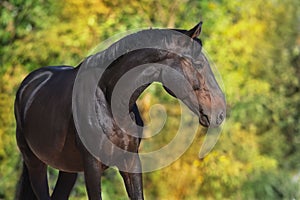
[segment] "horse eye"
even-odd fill
[[[192,86],[193,90],[199,90],[200,89],[200,85],[197,84]]]

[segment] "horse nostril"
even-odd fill
[[[219,119],[223,121],[224,119],[224,113],[222,111],[219,116]]]
[[[218,115],[217,119],[217,123],[218,125],[222,123],[225,117],[224,112],[222,112]]]

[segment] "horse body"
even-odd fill
[[[113,165],[118,167],[123,178],[128,195],[130,199],[143,199],[141,167],[139,156],[124,156],[114,150],[118,148],[137,154],[141,139],[142,130],[138,130],[138,135],[133,135],[118,126],[112,115],[111,105],[112,99],[112,92],[119,79],[129,71],[137,66],[149,63],[156,63],[160,67],[150,66],[140,71],[134,76],[133,85],[146,78],[150,83],[143,85],[135,90],[129,101],[128,110],[132,119],[138,126],[143,127],[143,122],[135,102],[140,94],[154,81],[165,83],[172,78],[170,71],[163,69],[162,65],[170,66],[183,75],[192,86],[192,90],[178,96],[189,108],[199,116],[199,122],[205,126],[219,126],[223,120],[225,113],[225,99],[211,72],[206,59],[202,59],[200,64],[202,69],[198,71],[194,70],[191,61],[175,54],[158,49],[143,49],[127,53],[116,60],[107,68],[99,82],[95,94],[97,100],[95,104],[100,123],[107,137],[114,145],[100,142],[99,147],[105,156],[115,158],[111,160],[118,160],[117,164],[113,162],[109,163],[103,163],[93,155],[89,151],[81,141],[77,132],[73,118],[72,103],[72,94],[75,80],[81,65],[75,68],[66,66],[57,67],[44,67],[33,72],[24,79],[17,93],[15,104],[15,113],[17,124],[16,132],[18,145],[23,157],[24,165],[16,197],[18,199],[67,199],[76,180],[77,172],[83,171],[89,199],[101,199],[101,176],[104,170]],[[54,190],[50,198],[47,177],[47,164],[59,170],[59,176]],[[189,31],[179,30],[194,40],[199,36],[202,22]],[[212,101],[217,109],[216,113],[209,111]],[[174,96],[168,85],[164,88]],[[190,95],[198,97],[193,99]]]

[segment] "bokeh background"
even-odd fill
[[[199,129],[193,144],[181,158],[166,168],[144,175],[145,199],[189,199],[300,199],[300,50],[300,1],[296,0],[200,0],[174,0],[170,1],[140,0],[90,0],[86,1],[68,0],[57,1],[43,0],[0,0],[0,199],[13,199],[17,181],[21,171],[21,157],[15,141],[15,125],[13,113],[13,104],[16,90],[22,79],[31,71],[43,66],[65,64],[74,66],[87,56],[96,45],[113,35],[137,28],[162,27],[189,29],[198,23],[200,19],[204,21],[201,37],[204,47],[217,67],[224,83],[228,107],[226,123],[219,141],[211,153],[203,159],[198,158],[199,150],[204,137],[205,129]],[[177,130],[180,111],[177,100],[167,95],[158,83],[148,89],[140,98],[138,103],[147,123],[150,119],[149,112],[152,105],[158,103],[164,106],[168,116],[167,123],[159,135],[142,143],[141,150],[145,151],[149,148],[159,148],[172,139]],[[122,181],[115,168],[106,171],[102,181],[104,199],[127,199]],[[81,174],[70,199],[87,199],[83,178]],[[49,169],[50,186],[53,187],[57,174],[57,170]],[[161,113],[152,112],[153,118]]]

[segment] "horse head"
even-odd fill
[[[202,51],[202,42],[198,38],[201,32],[202,21],[193,28],[189,30],[183,30],[173,29],[189,37],[192,42],[187,44],[187,38],[183,39],[183,44],[181,44],[181,48],[186,48],[190,49],[189,53],[179,55],[176,52],[167,54],[168,59],[165,59],[165,64],[172,67],[176,71],[167,69],[168,70],[162,71],[161,81],[163,84],[165,89],[169,94],[182,100],[199,118],[200,124],[206,127],[216,127],[220,125],[225,118],[226,112],[226,106],[225,97],[216,80],[209,63],[208,59]],[[174,46],[178,46],[178,41],[178,39],[175,43],[177,42]],[[177,70],[179,73],[176,74]]]

